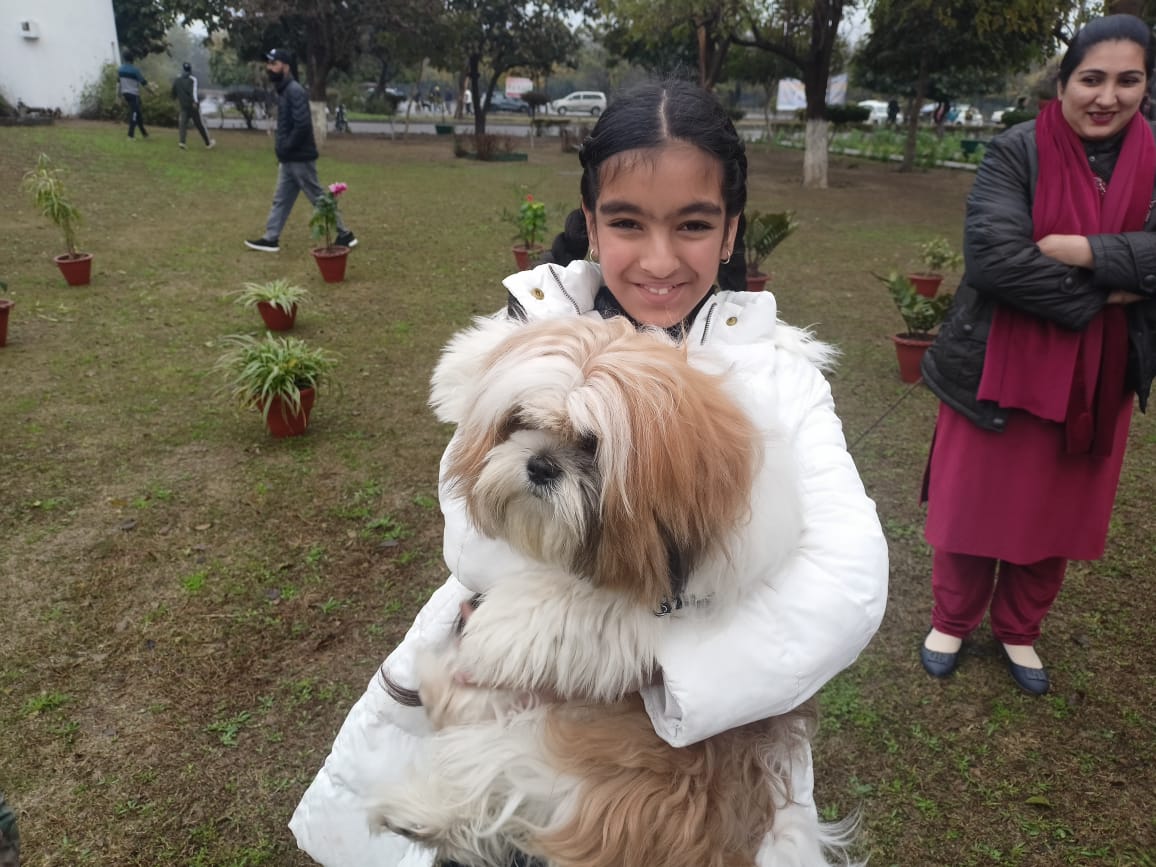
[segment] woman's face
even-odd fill
[[[1061,83],[1058,88],[1064,119],[1081,138],[1091,140],[1110,138],[1122,130],[1137,112],[1146,93],[1147,84],[1144,49],[1130,39],[1099,42],[1090,48],[1065,85]]]
[[[642,324],[668,328],[684,320],[713,286],[721,260],[732,252],[738,217],[727,220],[722,195],[722,168],[717,159],[690,144],[675,142],[657,149],[627,152],[603,167],[599,199],[593,213],[584,209],[592,252],[596,251],[605,283],[626,313]]]

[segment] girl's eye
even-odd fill
[[[622,229],[626,230],[639,228],[638,222],[634,220],[625,218],[621,218],[610,221],[610,227],[616,229]]]
[[[682,228],[687,231],[696,232],[708,232],[713,230],[713,225],[704,221],[690,221],[683,224]]]

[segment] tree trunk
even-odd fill
[[[824,118],[808,118],[806,122],[803,181],[803,186],[807,188],[824,189],[828,188],[828,121]]]
[[[327,104],[323,101],[313,101],[311,100],[309,104],[314,135],[316,145],[319,149],[323,147],[327,140]]]
[[[917,74],[916,90],[908,109],[907,124],[907,134],[904,146],[903,159],[900,168],[900,172],[909,172],[914,169],[917,145],[918,129],[921,108],[928,89],[929,79],[929,59],[926,53],[922,53]]]

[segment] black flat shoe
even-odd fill
[[[930,650],[924,645],[920,646],[920,660],[925,671],[930,675],[937,678],[943,678],[952,674],[958,666],[960,652],[949,653]]]
[[[1035,668],[1023,666],[1014,663],[1004,650],[1004,658],[1012,678],[1019,687],[1031,695],[1042,696],[1050,690],[1050,680],[1045,668]]]

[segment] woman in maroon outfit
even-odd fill
[[[1090,21],[1074,38],[1059,68],[1058,99],[1045,105],[1037,119],[1013,128],[991,142],[968,200],[965,240],[966,271],[953,312],[923,364],[924,381],[942,399],[925,482],[928,510],[925,536],[934,549],[932,627],[921,648],[921,664],[935,677],[953,673],[962,641],[988,612],[1014,681],[1036,696],[1049,690],[1048,675],[1034,648],[1044,618],[1059,593],[1068,560],[1102,556],[1136,393],[1143,410],[1156,366],[1156,230],[1151,211],[1156,183],[1156,138],[1142,112],[1156,57],[1151,31],[1138,17],[1116,15]]]

